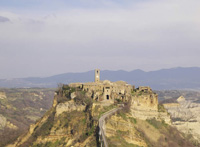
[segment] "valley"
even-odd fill
[[[16,89],[14,88],[10,89],[6,88],[0,88],[0,146],[4,146],[4,145],[12,142],[13,141],[22,134],[26,132],[28,129],[30,124],[33,123],[41,117],[43,116],[43,115],[52,105],[53,98],[55,89],[46,89],[34,88],[28,89],[20,88]]]
[[[106,80],[101,82],[98,75],[93,83],[72,83],[69,85],[61,85],[56,89],[44,89],[40,88],[24,89],[12,89],[2,88],[0,92],[0,104],[1,108],[0,117],[0,134],[1,142],[0,146],[8,145],[8,147],[18,147],[35,146],[33,147],[60,146],[99,146],[106,143],[110,146],[157,146],[161,143],[164,146],[199,146],[199,131],[199,106],[198,102],[200,98],[200,94],[198,91],[182,90],[174,90],[154,91],[149,87],[141,86],[137,88],[122,81],[114,82]],[[99,139],[99,128],[102,135],[103,140]],[[110,109],[113,115],[105,115]],[[151,137],[153,131],[153,137]]]

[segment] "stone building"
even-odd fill
[[[86,92],[87,95],[98,101],[102,101],[108,103],[114,103],[115,100],[120,100],[124,102],[128,101],[129,99],[130,107],[130,111],[133,117],[134,117],[145,120],[154,118],[160,120],[165,120],[165,122],[170,123],[171,122],[170,117],[167,113],[168,112],[159,112],[158,107],[158,95],[152,91],[152,89],[148,86],[141,86],[135,89],[135,87],[130,85],[123,81],[112,82],[108,80],[101,81],[100,78],[100,71],[101,70],[97,69],[95,71],[95,75],[94,82],[82,83],[72,83],[68,85],[71,87],[76,87],[81,89]]]
[[[93,99],[99,100],[100,101],[105,100],[113,103],[114,101],[114,99],[119,99],[123,101],[129,100],[127,99],[131,97],[131,92],[134,88],[134,86],[132,86],[129,84],[123,81],[112,82],[108,80],[101,81],[100,78],[100,71],[101,70],[97,69],[95,71],[95,82],[81,83],[72,83],[68,85],[71,87],[77,87],[82,89],[91,95]]]

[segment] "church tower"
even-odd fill
[[[99,82],[100,80],[100,70],[99,69],[95,69],[95,82]]]

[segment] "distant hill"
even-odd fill
[[[4,147],[7,146],[5,145],[14,141],[21,135],[25,133],[28,129],[30,124],[33,124],[37,120],[44,115],[45,112],[51,108],[53,102],[54,94],[56,89],[41,89],[37,88],[27,89],[14,89],[0,88],[0,141],[0,147]]]
[[[200,89],[200,69],[199,67],[195,67],[185,68],[179,67],[177,68],[165,69],[154,71],[147,72],[140,70],[134,70],[129,72],[121,70],[117,71],[111,71],[107,70],[101,71],[101,80],[103,80],[107,79],[111,81],[117,81],[122,80],[127,82],[136,86],[150,86],[154,89],[156,90],[171,89]],[[8,79],[4,79],[0,80],[0,87],[6,87],[11,88],[18,87],[44,87],[48,88],[53,87],[57,87],[57,83],[62,83],[66,84],[74,82],[85,82],[94,81],[94,71],[87,71],[89,72],[75,73],[69,73],[61,74],[49,77],[41,78],[36,77],[26,78]]]

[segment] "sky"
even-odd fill
[[[92,70],[96,68],[103,70],[123,70],[130,71],[136,69],[141,69],[145,71],[151,71],[165,68],[184,67],[200,67],[200,0],[167,0],[163,1],[157,0],[0,0],[0,79],[9,78],[32,77],[45,77],[68,72],[82,72]]]

